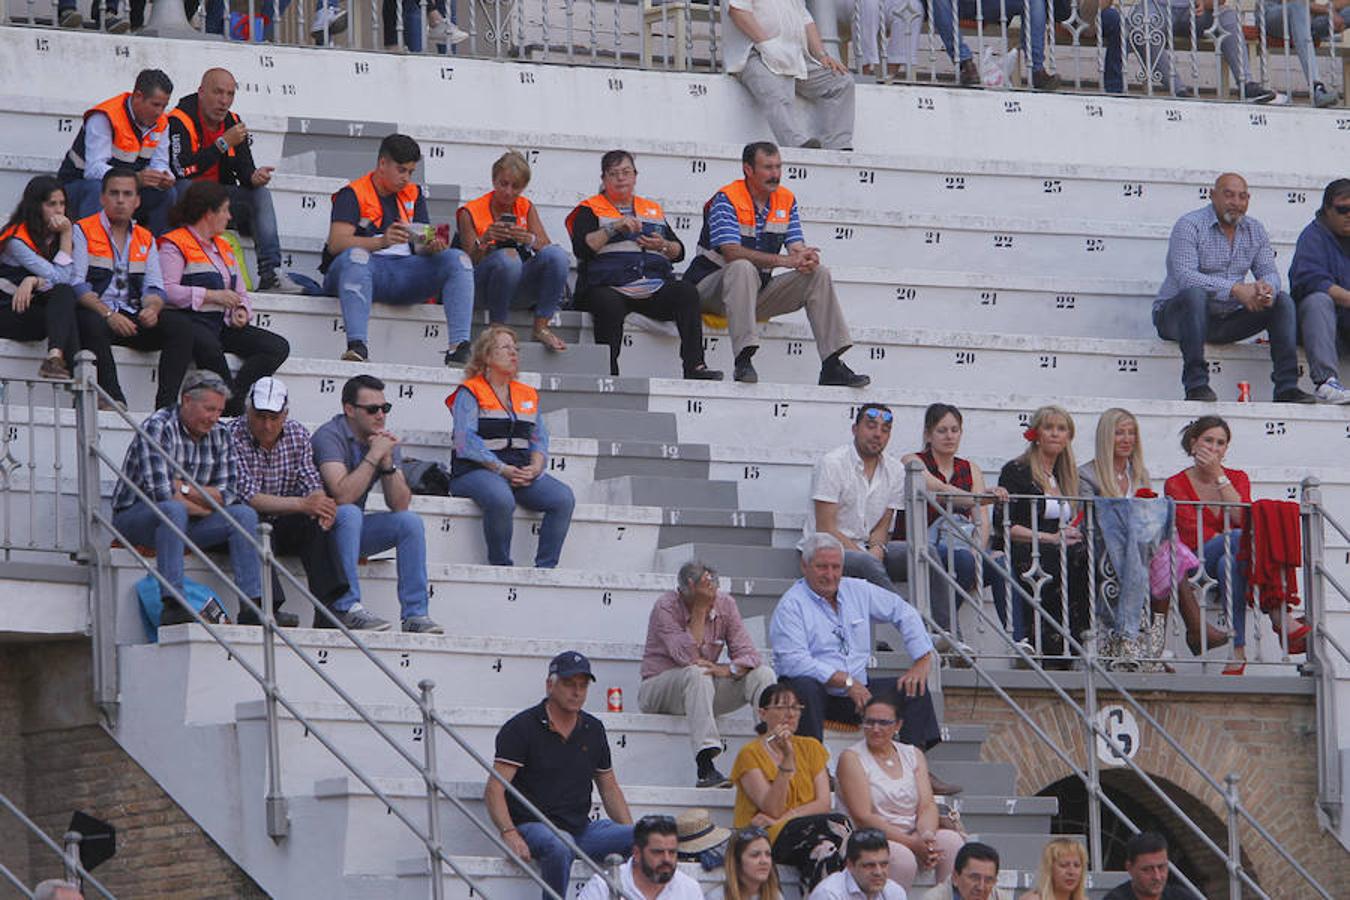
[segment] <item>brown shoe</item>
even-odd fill
[[[42,379],[67,381],[72,379],[72,375],[61,358],[50,356],[43,360],[39,368],[38,377]]]
[[[935,796],[940,795],[953,795],[963,793],[963,787],[959,785],[950,784],[943,781],[935,774],[930,769],[930,781],[932,792]]]
[[[978,67],[973,59],[968,59],[961,62],[959,68],[959,84],[963,87],[976,87],[981,86],[982,82]]]
[[[1054,91],[1059,90],[1061,83],[1060,78],[1056,75],[1048,72],[1043,69],[1035,69],[1032,74],[1032,85],[1034,89],[1042,91]]]

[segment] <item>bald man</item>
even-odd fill
[[[247,127],[231,110],[237,87],[236,80],[228,70],[221,68],[206,69],[196,93],[184,96],[170,115],[170,165],[183,190],[195,179],[215,180],[226,187],[230,195],[233,227],[241,227],[253,236],[257,258],[256,291],[299,294],[303,289],[278,272],[281,258],[276,217],[268,185],[275,168],[270,166],[256,167],[250,150],[251,139]]]
[[[1204,343],[1231,343],[1267,331],[1272,362],[1273,399],[1277,402],[1312,403],[1316,398],[1298,387],[1297,322],[1294,301],[1283,289],[1269,237],[1261,222],[1246,215],[1250,196],[1246,180],[1236,173],[1220,174],[1211,191],[1209,205],[1181,216],[1171,232],[1166,260],[1166,277],[1153,303],[1153,322],[1160,338],[1180,343],[1183,360],[1182,381],[1186,400],[1213,402],[1218,398],[1209,385],[1209,371],[1204,355]]]

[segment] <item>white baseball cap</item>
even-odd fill
[[[280,412],[287,408],[288,394],[286,386],[279,378],[268,376],[257,380],[250,390],[247,398],[250,405],[255,411]]]

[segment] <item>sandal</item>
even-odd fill
[[[1294,618],[1290,617],[1287,622],[1289,629],[1287,636],[1288,643],[1287,647],[1289,655],[1295,655],[1306,653],[1307,638],[1312,629],[1305,617]],[[1281,621],[1272,616],[1271,623],[1277,638],[1281,637],[1283,626]]]
[[[545,324],[536,324],[533,330],[533,338],[542,344],[551,351],[556,352],[561,352],[566,350],[567,346],[564,341],[560,338]]]
[[[1222,671],[1222,675],[1227,676],[1240,676],[1244,675],[1248,660],[1243,659],[1236,659],[1229,662]]]

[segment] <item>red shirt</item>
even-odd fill
[[[1227,509],[1229,531],[1245,528],[1248,512],[1230,507],[1218,507],[1204,506],[1203,511],[1203,540],[1206,542],[1224,531],[1224,510]],[[1197,511],[1200,507],[1178,504],[1175,512],[1176,526],[1181,540],[1194,551],[1199,552],[1196,542]],[[1164,495],[1178,501],[1196,501],[1200,500],[1185,469],[1168,478],[1165,483]],[[1223,472],[1246,505],[1251,503],[1249,477],[1241,470],[1224,467]]]
[[[201,127],[202,148],[211,145],[222,136],[225,130],[225,123],[223,118],[220,125],[213,129],[203,121],[198,120]],[[214,182],[219,180],[219,167],[218,163],[196,177]]]

